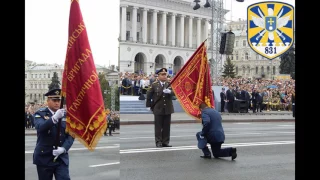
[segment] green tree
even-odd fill
[[[115,97],[116,95],[115,100],[115,111],[119,111],[120,109],[120,96],[119,89],[117,85],[117,84],[114,85],[115,91]]]
[[[291,48],[282,55],[281,54],[280,60],[281,58],[280,65],[280,74],[290,74],[293,79],[295,78],[295,49],[296,48],[292,47]]]
[[[222,73],[224,74],[221,76],[225,77],[229,77],[234,78],[235,76],[235,66],[231,61],[229,57],[228,55],[227,60],[223,66],[224,67],[224,71]]]
[[[53,76],[51,81],[52,81],[50,85],[48,86],[49,90],[49,91],[53,89],[59,89],[60,88],[60,84],[61,84],[59,80],[57,72],[54,72]]]
[[[109,108],[110,110],[110,106],[108,106],[107,98],[108,94],[109,91],[110,93],[110,89],[109,84],[105,77],[105,75],[106,74],[102,73],[98,75],[99,79],[100,85],[101,90],[104,103],[105,108]]]

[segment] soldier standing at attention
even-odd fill
[[[171,115],[174,111],[172,100],[173,91],[168,88],[169,83],[167,80],[167,68],[162,68],[157,72],[158,76],[158,81],[156,81],[149,86],[151,86],[147,93],[146,107],[150,107],[153,112],[154,116],[155,130],[155,141],[156,147],[173,147],[169,145],[170,137]]]
[[[66,109],[60,109],[61,99],[61,89],[52,89],[44,95],[48,97],[47,102],[48,107],[44,108],[40,108],[34,115],[35,128],[37,131],[37,141],[33,156],[33,162],[37,167],[37,171],[39,180],[52,180],[54,175],[56,180],[70,180],[69,171],[69,160],[68,151],[71,147],[74,141],[74,138],[65,132],[66,124],[65,117],[66,113]],[[57,134],[58,133],[60,134],[59,144],[57,149],[54,148],[56,140]],[[61,125],[60,132],[58,132],[58,119],[61,119]],[[54,161],[55,156],[58,158]]]

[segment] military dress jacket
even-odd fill
[[[62,118],[61,122],[59,146],[65,148],[66,152],[62,154],[60,154],[56,162],[53,162],[54,157],[52,153],[55,147],[56,138],[58,129],[58,123],[56,124],[53,123],[52,118],[53,115],[48,108],[40,108],[34,115],[34,119],[35,127],[37,131],[37,140],[36,145],[33,156],[33,164],[44,166],[53,166],[59,164],[58,160],[59,161],[63,161],[66,165],[69,165],[69,160],[68,151],[71,147],[74,141],[74,138],[65,132],[66,127],[66,123],[65,118],[66,117]]]
[[[222,125],[222,118],[220,113],[214,109],[212,108],[206,108],[202,110],[201,115],[202,123],[203,127],[201,132],[201,136],[205,136],[209,144],[210,143],[215,143],[219,142],[223,143],[225,140],[225,136],[224,131]]]
[[[152,110],[154,115],[168,115],[174,113],[173,103],[172,102],[173,90],[170,89],[170,86],[169,89],[171,90],[171,94],[163,93],[163,90],[167,88],[169,84],[170,83],[166,82],[165,83],[163,88],[159,80],[150,85],[150,89],[147,92],[146,107],[154,107],[150,110]],[[156,102],[157,102],[154,106],[152,105]]]

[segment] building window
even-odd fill
[[[31,89],[33,89],[33,84],[31,84]]]
[[[246,40],[243,40],[243,45],[245,48],[246,44]]]
[[[126,31],[126,40],[130,40],[130,31]]]
[[[32,98],[32,94],[30,94],[30,101]]]
[[[261,67],[261,73],[264,73],[264,67]]]
[[[46,74],[43,74],[43,78],[46,78]]]
[[[273,67],[273,75],[275,75],[276,71],[276,69],[274,65]]]
[[[270,67],[268,65],[267,70],[267,74],[270,74]]]
[[[256,57],[257,60],[259,60],[259,54],[257,54]]]
[[[127,21],[130,21],[130,12],[127,12],[126,15]]]
[[[137,13],[137,22],[140,22],[140,13]]]
[[[31,78],[33,78],[33,74],[31,74]]]
[[[45,89],[45,84],[44,85],[43,83],[42,88]]]
[[[139,36],[139,32],[137,32],[137,41],[139,41],[140,37]]]
[[[230,59],[233,60],[233,56],[232,54]]]
[[[39,78],[43,77],[42,76],[42,74],[39,74]]]
[[[258,74],[258,67],[256,67],[256,74]]]
[[[35,84],[35,89],[37,89],[37,84]]]
[[[27,79],[27,74],[25,74],[25,79]]]
[[[245,67],[242,68],[243,72],[241,73],[245,74]]]
[[[246,52],[245,55],[245,59],[248,60],[248,52]]]
[[[48,74],[48,78],[50,78],[50,74]]]
[[[37,74],[35,74],[35,78],[37,78]]]
[[[239,57],[238,56],[238,52],[236,51],[235,55],[236,53],[236,59],[237,61]]]
[[[236,74],[238,74],[238,67],[236,67]]]
[[[235,42],[235,47],[238,47],[238,41]]]

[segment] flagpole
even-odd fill
[[[55,149],[58,149],[60,140],[60,138],[61,124],[62,118],[61,118],[59,119],[58,120],[57,127],[57,131],[55,145]],[[64,101],[64,96],[62,96],[61,99],[60,109],[64,108],[63,107]],[[57,157],[56,155],[53,161],[55,162],[59,155]]]
[[[159,102],[160,98],[158,100],[157,98],[157,102],[156,100],[151,106],[150,109],[154,109],[152,108]],[[205,43],[208,39],[207,37],[201,44],[201,45]],[[168,88],[172,85],[170,84],[174,81],[170,81],[170,82],[167,87]],[[164,94],[163,93],[162,91],[160,97]],[[196,51],[197,52],[200,46],[199,46]],[[176,75],[177,75],[180,73],[178,72]],[[194,55],[190,56],[193,57],[193,56]],[[175,78],[174,79],[175,81]]]

